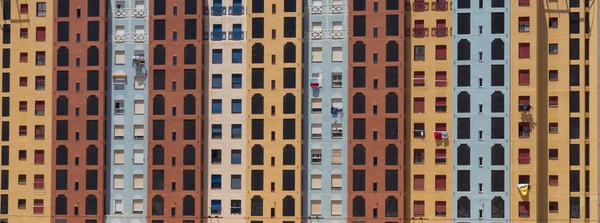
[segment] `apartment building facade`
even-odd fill
[[[205,164],[204,169],[204,190],[207,194],[204,199],[205,206],[203,211],[208,217],[209,221],[222,216],[219,222],[245,222],[243,216],[247,216],[249,209],[245,208],[247,183],[246,170],[247,162],[245,158],[246,154],[247,110],[247,68],[247,37],[246,33],[247,9],[246,3],[240,0],[224,1],[209,1],[205,9],[204,32],[205,50],[210,53],[204,59],[206,73],[203,77],[205,85],[204,102],[207,109],[206,129],[211,130],[206,132],[204,145],[206,157],[204,157]]]
[[[148,1],[138,0],[136,1],[109,1],[107,8],[110,17],[108,18],[109,40],[107,44],[107,66],[108,74],[106,78],[107,87],[106,124],[107,147],[106,160],[106,196],[105,200],[106,222],[126,222],[139,223],[146,222],[147,208],[147,183],[148,119],[147,115],[148,107],[148,68],[147,64],[148,52]]]
[[[303,23],[308,26],[304,35],[305,39],[304,48],[305,74],[303,83],[304,95],[303,100],[305,105],[303,110],[304,114],[304,125],[307,130],[303,134],[304,143],[303,147],[305,184],[303,186],[303,197],[304,215],[309,221],[342,222],[346,220],[348,215],[347,204],[348,181],[347,166],[347,142],[349,134],[347,116],[348,92],[348,1],[305,1],[306,9]]]
[[[2,73],[1,102],[2,108],[1,119],[2,123],[0,175],[0,217],[6,221],[15,222],[39,221],[46,222],[50,221],[51,207],[51,191],[52,173],[50,168],[52,151],[50,128],[52,128],[52,114],[46,110],[52,108],[54,101],[51,96],[53,50],[52,46],[54,38],[52,30],[54,26],[52,22],[53,14],[51,9],[48,13],[45,8],[54,6],[53,2],[25,2],[3,1],[2,20],[2,53],[0,57],[2,61]]]
[[[54,52],[53,69],[53,96],[56,101],[53,113],[52,144],[53,145],[52,162],[53,179],[52,186],[52,221],[67,222],[101,222],[105,219],[102,208],[104,204],[104,167],[105,141],[103,136],[105,117],[104,113],[105,103],[105,79],[106,69],[105,64],[106,28],[106,2],[97,0],[79,1],[60,0],[52,7],[54,26],[53,32],[56,37],[53,47]]]
[[[404,166],[404,86],[404,37],[401,32],[404,28],[404,11],[399,1],[375,2],[358,0],[349,2],[348,24],[349,41],[348,118],[349,125],[348,132],[352,134],[348,141],[348,198],[347,212],[352,214],[348,216],[349,221],[372,222],[401,221],[404,217],[404,171],[400,168]]]
[[[452,154],[453,142],[452,119],[453,115],[452,96],[452,81],[453,47],[451,31],[453,16],[450,1],[433,1],[429,2],[415,1],[405,6],[406,12],[406,50],[411,57],[406,59],[406,74],[405,83],[407,100],[406,105],[406,143],[409,150],[405,151],[406,180],[412,184],[406,184],[405,214],[408,219],[435,219],[441,221],[453,217],[451,208],[454,202],[452,198],[452,172],[453,158]]]

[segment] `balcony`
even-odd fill
[[[128,9],[124,9],[120,8],[122,9],[113,9],[113,17],[116,18],[124,18],[129,17],[129,11]]]
[[[129,40],[129,35],[122,33],[115,33],[117,34],[113,34],[113,42],[125,42]]]
[[[333,14],[339,14],[347,12],[347,6],[343,5],[331,5],[329,8],[329,12]]]
[[[211,15],[214,16],[221,16],[226,15],[227,11],[226,7],[213,7],[215,6],[211,7]]]
[[[413,32],[412,33],[413,37],[424,37],[428,36],[429,33],[429,29],[427,28],[413,28]]]
[[[326,37],[326,31],[324,30],[319,30],[317,31],[311,31],[309,32],[310,38],[311,39],[325,39]]]
[[[311,14],[322,14],[327,12],[327,6],[325,5],[310,5],[309,8]]]
[[[413,11],[416,12],[421,12],[429,10],[429,3],[427,2],[414,2],[412,6],[413,6]]]
[[[342,30],[329,30],[328,35],[329,38],[334,39],[341,39],[347,37],[346,32]]]
[[[211,40],[215,41],[219,41],[226,40],[226,32],[211,32],[210,37]]]
[[[431,36],[441,37],[445,37],[448,36],[448,28],[446,27],[442,28],[431,28]]]
[[[229,6],[229,15],[244,15],[244,6]]]
[[[244,32],[242,31],[230,31],[229,34],[228,39],[231,40],[244,40]]]
[[[148,10],[146,9],[132,9],[131,8],[130,13],[132,17],[141,18],[147,17],[148,13]]]
[[[141,43],[146,42],[147,40],[147,35],[143,33],[138,33],[134,34],[130,34],[129,39],[130,37],[130,41]]]
[[[439,1],[435,2],[431,2],[431,10],[434,11],[447,11],[448,9],[448,2],[446,1]]]

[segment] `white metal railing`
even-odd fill
[[[113,34],[113,42],[127,42],[129,39],[129,35],[127,34],[123,34],[115,33],[117,34]]]
[[[322,14],[327,12],[327,6],[325,5],[310,5],[309,8],[311,14]]]
[[[146,9],[130,9],[130,13],[132,17],[146,17],[148,13]]]
[[[129,10],[125,9],[113,9],[113,17],[118,18],[125,18],[129,16]]]
[[[344,13],[348,11],[348,7],[345,5],[330,5],[329,8],[329,13],[337,14],[340,13]]]
[[[335,39],[339,39],[346,38],[347,36],[347,32],[343,30],[329,30],[328,33],[329,38]]]
[[[147,35],[145,34],[141,34],[135,33],[137,34],[130,34],[130,41],[135,42],[146,42],[147,40]]]
[[[322,30],[320,31],[310,31],[310,38],[313,39],[322,39],[326,38],[326,31]]]

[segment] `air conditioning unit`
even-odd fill
[[[310,81],[310,87],[313,88],[321,88],[323,84],[322,82],[322,78],[311,78]]]

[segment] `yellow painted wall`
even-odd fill
[[[429,29],[429,36],[421,38],[410,37],[405,40],[407,55],[405,83],[407,91],[407,98],[405,103],[407,120],[405,127],[408,150],[405,154],[405,161],[408,171],[405,177],[406,187],[405,214],[406,218],[415,217],[413,211],[413,200],[425,200],[425,218],[438,222],[451,222],[452,216],[452,162],[452,63],[452,37],[449,30],[452,25],[452,13],[450,9],[446,11],[442,11],[406,12],[405,28],[410,28],[411,34],[416,20],[424,20],[425,27]],[[439,37],[431,36],[431,28],[436,28],[436,19],[445,19],[449,34],[445,37]],[[445,140],[435,140],[433,136],[437,123],[445,123],[449,138]],[[425,87],[415,87],[413,84],[414,71],[425,71]],[[436,87],[435,78],[436,71],[446,71],[447,87]],[[435,191],[435,175],[446,175],[446,191]],[[417,96],[425,98],[425,113],[414,113],[414,100]],[[414,123],[425,123],[425,139],[413,137]],[[425,61],[414,61],[414,46],[425,45]],[[414,191],[414,175],[425,175],[425,188],[421,191]],[[436,45],[447,45],[447,54],[445,60],[436,60],[435,53]],[[425,149],[425,164],[414,164],[414,149]],[[435,164],[435,149],[446,149],[446,164]],[[446,201],[446,216],[436,216],[435,208],[436,201]],[[436,97],[446,97],[447,107],[445,112],[436,112]]]
[[[248,90],[246,107],[248,114],[246,128],[248,142],[246,156],[246,162],[248,166],[246,177],[246,186],[248,190],[245,209],[250,210],[252,197],[259,195],[263,200],[263,216],[261,217],[247,215],[247,221],[259,220],[265,223],[288,221],[301,222],[301,193],[302,189],[301,178],[302,134],[301,130],[302,88],[302,1],[297,1],[296,12],[283,12],[284,6],[282,0],[264,0],[264,13],[252,13],[252,8],[248,6],[248,14],[247,27],[249,39],[247,49],[248,66],[246,84]],[[296,179],[294,191],[282,191],[282,170],[295,170]],[[283,17],[296,17],[296,38],[283,38]],[[296,68],[296,89],[283,89],[283,68]],[[264,170],[264,191],[251,191],[251,170]],[[264,166],[251,166],[251,148],[257,144],[263,145],[264,151]],[[251,89],[252,80],[251,74],[252,68],[264,68],[264,89]],[[296,119],[295,140],[283,140],[283,119]],[[264,17],[264,39],[252,39],[252,18]],[[288,41],[296,45],[296,63],[283,63],[283,47]],[[252,140],[252,119],[264,119],[264,140]],[[283,166],[283,147],[288,144],[293,145],[295,149],[295,166]],[[283,199],[287,196],[292,196],[295,201],[295,217],[283,217],[282,209]],[[264,97],[264,115],[251,114],[252,108],[252,95],[259,93]],[[262,43],[264,47],[264,64],[252,64],[252,46],[256,43]],[[295,114],[283,114],[283,98],[286,93],[292,93],[295,97]],[[275,208],[275,218],[270,218],[271,208]],[[272,30],[276,30],[276,36],[273,40],[271,35]],[[271,140],[271,131],[275,131],[275,140]],[[275,183],[275,191],[271,192],[271,182]],[[271,114],[271,106],[275,106],[275,115]],[[275,158],[275,165],[271,166],[271,157]],[[272,55],[275,55],[276,63],[272,63]],[[276,7],[276,13],[272,13],[272,7]],[[251,6],[253,1],[249,0],[247,5]],[[272,89],[272,81],[274,81],[274,89]]]
[[[0,215],[0,219],[7,217],[10,223],[43,222],[50,222],[50,216],[52,212],[50,192],[52,187],[51,161],[52,117],[52,76],[53,10],[52,11],[54,1],[46,1],[46,17],[36,17],[36,1],[30,0],[11,1],[11,21],[3,21],[11,25],[11,43],[2,45],[2,48],[11,48],[11,69],[3,69],[3,72],[10,72],[10,93],[1,93],[2,97],[10,97],[10,117],[1,117],[1,121],[10,121],[10,141],[1,143],[9,146],[10,154],[10,166],[1,166],[0,169],[9,169],[9,216]],[[33,205],[34,199],[44,199],[44,214],[33,214]],[[44,150],[44,165],[34,165],[34,150]],[[36,27],[46,27],[46,40],[42,42],[36,42]],[[41,140],[35,140],[35,125],[45,125],[45,138]],[[44,189],[34,189],[34,175],[44,174]],[[35,115],[35,101],[45,101],[45,115]],[[36,51],[45,51],[46,58],[44,66],[36,66]],[[36,76],[45,76],[45,90],[35,90]],[[19,125],[27,125],[27,136],[19,136]],[[20,63],[20,55],[23,51],[28,53],[28,63]],[[28,4],[28,14],[20,14],[20,4]],[[19,101],[27,101],[27,111],[19,111]],[[21,173],[26,175],[26,184],[22,185],[18,183],[18,177]],[[28,29],[28,38],[20,38],[20,31],[23,27]],[[26,199],[25,209],[18,209],[18,199]],[[19,150],[25,150],[27,154],[26,160],[19,160]],[[27,86],[19,86],[20,78],[27,78]],[[8,191],[0,191],[1,194]]]

